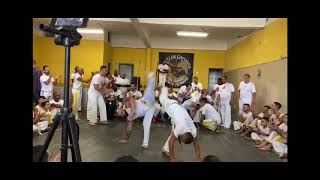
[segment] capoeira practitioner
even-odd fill
[[[178,101],[169,99],[168,96],[168,89],[167,87],[163,87],[160,94],[160,102],[162,106],[164,106],[165,109],[167,113],[171,118],[172,122],[172,130],[171,134],[167,140],[162,150],[162,152],[168,155],[170,159],[170,161],[175,161],[174,150],[175,141],[178,140],[181,144],[181,141],[186,144],[194,143],[194,146],[196,154],[196,158],[197,160],[201,160],[200,154],[200,150],[196,135],[197,135],[197,131],[195,126],[191,118],[185,108],[178,104]]]
[[[205,127],[213,131],[216,131],[217,125],[218,127],[221,123],[221,119],[220,115],[214,108],[210,103],[209,105],[207,98],[204,97],[200,99],[200,108],[198,111],[201,113],[196,113],[198,114],[194,117],[194,121],[197,121],[197,117],[199,122]]]
[[[74,76],[72,92],[73,98],[73,107],[72,109],[76,120],[79,120],[78,111],[81,111],[81,105],[82,95],[83,83],[87,83],[90,82],[93,76],[93,72],[92,75],[88,80],[83,79],[83,76],[84,72],[83,68],[79,67],[78,68],[78,69]]]
[[[219,89],[222,84],[222,79],[221,77],[217,79],[217,84],[215,84],[211,93],[211,94],[214,98],[213,99],[213,107],[219,112],[220,112],[219,107],[217,104],[218,94]]]
[[[95,126],[97,122],[97,110],[99,107],[100,115],[100,123],[105,122],[102,124],[110,124],[107,120],[107,115],[105,102],[102,96],[102,93],[108,94],[114,91],[112,89],[108,89],[104,86],[105,84],[105,77],[108,71],[107,67],[105,66],[101,66],[100,68],[100,72],[93,76],[88,93],[87,114],[87,118],[89,121],[89,125],[91,126]]]
[[[49,101],[52,99],[53,93],[53,85],[56,85],[57,83],[58,77],[53,78],[50,72],[50,68],[46,65],[44,66],[43,67],[43,74],[40,78],[41,88],[40,96],[44,96],[48,102]]]
[[[147,87],[145,93],[143,97],[137,100],[133,97],[129,97],[129,100],[127,104],[128,105],[123,108],[118,108],[116,111],[115,116],[125,118],[127,118],[127,121],[126,134],[124,139],[120,140],[121,141],[119,142],[124,144],[128,142],[132,129],[133,123],[134,125],[134,120],[140,117],[144,117],[143,121],[144,133],[144,137],[142,147],[145,149],[149,148],[148,147],[149,138],[150,132],[151,122],[156,109],[155,102],[155,78],[154,73],[150,72],[148,76],[148,82]],[[126,95],[124,95],[125,99]]]
[[[165,86],[166,79],[169,69],[169,67],[166,63],[165,65],[165,61],[163,61],[161,62],[163,63],[158,65],[158,70],[157,68],[159,75],[159,81],[158,85],[162,87]]]
[[[256,109],[255,108],[256,92],[255,85],[251,82],[250,81],[250,75],[248,74],[244,74],[244,81],[241,81],[239,85],[238,92],[239,90],[239,113],[243,113],[243,104],[249,104],[252,110]]]

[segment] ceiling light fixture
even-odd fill
[[[178,36],[182,36],[195,37],[207,37],[208,35],[208,33],[204,32],[198,32],[184,31],[178,31],[176,32]]]
[[[82,34],[103,34],[104,33],[103,29],[88,29],[86,28],[82,29],[81,28],[77,29],[78,32]]]

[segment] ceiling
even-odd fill
[[[88,28],[96,29],[97,28],[102,29],[106,32],[110,32],[110,42],[113,47],[123,47],[144,48],[149,46],[153,48],[196,49],[211,49],[222,50],[228,48],[228,43],[235,41],[257,30],[262,28],[266,25],[268,18],[186,18],[109,18],[89,18]],[[201,38],[179,37],[176,35],[176,31],[200,31],[209,33],[208,38]],[[40,24],[49,24],[52,18],[34,18],[33,21],[35,34],[41,34],[37,29]],[[83,39],[98,39],[102,40],[106,37],[103,35],[89,35],[83,34]]]

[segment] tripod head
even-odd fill
[[[79,45],[82,37],[80,33],[77,30],[77,28],[83,28],[87,27],[87,25],[89,18],[52,18],[51,25],[49,26],[42,24],[40,24],[40,30],[50,33],[55,35],[55,39],[54,41],[56,45],[68,46],[70,47]]]

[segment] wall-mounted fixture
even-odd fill
[[[258,69],[258,78],[262,77],[261,76],[261,71],[262,70]]]

